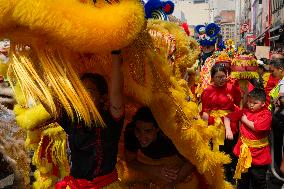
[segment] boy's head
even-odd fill
[[[249,92],[248,96],[248,100],[247,104],[250,111],[255,112],[259,110],[264,107],[265,107],[266,98],[266,94],[264,90],[259,88],[255,88],[250,92]]]
[[[90,73],[85,73],[81,78],[81,80],[83,84],[91,96],[92,99],[94,100],[96,107],[100,108],[105,101],[107,97],[108,91],[108,86],[106,81],[102,75]]]
[[[138,110],[133,118],[133,120],[135,124],[135,135],[137,138],[139,142],[142,147],[146,147],[148,146],[157,139],[157,135],[159,131],[159,128],[157,123],[151,111],[148,107],[143,107]]]

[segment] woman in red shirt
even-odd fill
[[[234,111],[239,105],[241,100],[241,94],[240,89],[227,80],[228,76],[228,72],[227,68],[220,64],[215,64],[211,70],[211,76],[212,80],[211,84],[204,90],[201,96],[202,108],[201,116],[203,120],[208,121],[209,129],[212,129],[212,133],[216,133],[212,139],[213,146],[213,150],[219,150],[231,155],[232,153],[233,147],[237,140],[237,133],[238,129],[237,127],[237,123],[234,124],[232,123],[230,128],[225,128],[223,121],[225,116],[229,113]],[[232,181],[233,173],[230,169],[235,166],[233,162],[229,165],[225,166],[227,178],[230,181]]]

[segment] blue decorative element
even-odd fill
[[[188,103],[189,102],[191,101],[191,97],[189,95],[187,98]]]
[[[195,31],[198,35],[198,42],[199,42],[201,46],[214,46],[216,43],[220,35],[220,31],[221,29],[218,25],[214,23],[211,23],[207,25],[198,25],[195,27]],[[220,42],[219,40],[218,42]],[[221,43],[220,44],[221,46]]]
[[[206,32],[206,26],[204,25],[197,25],[195,28],[195,32],[199,34],[199,35],[207,33]]]
[[[218,36],[217,45],[217,50],[220,51],[224,51],[222,50],[226,49],[225,42],[224,43],[222,35],[219,34]]]
[[[211,38],[215,37],[220,31],[221,29],[218,25],[214,23],[211,23],[207,25],[206,28],[206,32],[207,36],[209,36]]]
[[[152,18],[153,19],[158,19],[167,20],[167,15],[169,15],[173,13],[174,9],[174,3],[171,1],[152,0],[151,0],[149,0],[145,5],[144,7],[145,11],[146,18],[148,19]]]
[[[163,20],[167,20],[167,16],[163,11],[159,10],[155,10],[151,12],[151,18],[156,19]]]

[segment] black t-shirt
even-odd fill
[[[65,129],[68,135],[69,146],[71,151],[71,175],[75,178],[81,178],[91,180],[95,177],[105,175],[112,172],[115,168],[116,163],[117,161],[118,145],[123,124],[123,117],[118,120],[114,119],[109,112],[102,112],[101,115],[107,127],[98,127],[94,126],[89,128],[85,126],[81,123],[68,125],[68,121],[63,121],[62,125]]]
[[[179,154],[176,148],[170,139],[167,137],[160,131],[158,133],[157,139],[148,146],[146,147],[142,147],[139,142],[135,135],[135,123],[131,122],[127,126],[124,133],[124,143],[125,149],[131,152],[136,152],[140,149],[141,152],[145,155],[153,159],[158,159],[175,155],[179,155]]]

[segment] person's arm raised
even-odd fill
[[[113,117],[118,118],[119,118],[123,115],[124,111],[123,94],[123,79],[122,64],[123,60],[121,55],[121,51],[119,50],[115,51],[112,51],[112,68],[111,75],[110,94],[110,111]]]

